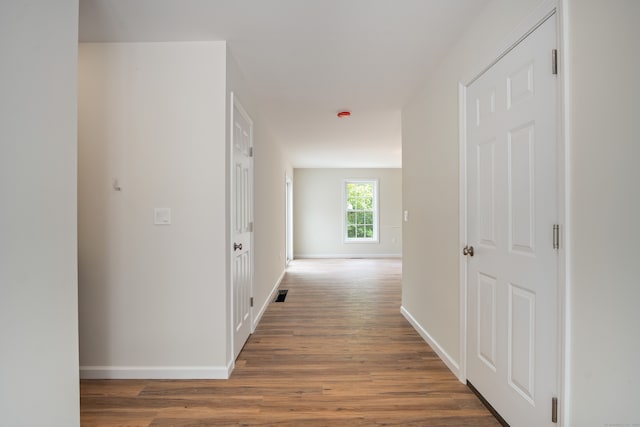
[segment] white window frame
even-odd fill
[[[342,229],[343,243],[379,243],[379,205],[378,201],[379,187],[379,183],[378,179],[366,179],[358,178],[356,179],[344,179],[342,190],[342,221],[343,225]],[[372,238],[357,238],[359,237],[351,238],[348,237],[347,219],[347,185],[352,183],[359,184],[373,184],[373,230],[374,234]]]

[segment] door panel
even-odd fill
[[[478,304],[477,308],[478,318],[477,323],[478,327],[477,336],[478,348],[477,353],[477,357],[481,360],[492,370],[496,371],[496,278],[482,274],[478,274]]]
[[[535,404],[534,400],[535,354],[535,294],[529,290],[521,288],[509,282],[508,287],[509,298],[508,317],[508,383],[530,403]]]
[[[468,244],[475,247],[474,256],[467,258],[467,288],[468,292],[467,321],[467,378],[510,425],[521,427],[551,426],[551,399],[557,395],[557,254],[553,246],[553,226],[557,221],[557,193],[556,78],[551,71],[551,53],[556,45],[556,19],[553,15],[467,88],[467,220]]]
[[[509,215],[510,231],[509,238],[511,251],[519,251],[525,253],[533,254],[535,242],[535,213],[534,209],[535,182],[534,178],[535,168],[535,152],[534,123],[529,123],[514,131],[510,131],[507,136],[508,143],[509,159],[508,171],[509,175]]]
[[[233,101],[233,117],[232,138],[233,146],[232,205],[233,231],[232,235],[233,253],[232,283],[234,340],[234,358],[238,356],[251,332],[251,311],[250,300],[252,292],[253,266],[252,253],[252,232],[251,228],[252,216],[252,188],[253,167],[251,154],[252,146],[252,122],[244,110]]]
[[[496,140],[493,139],[487,142],[479,144],[477,148],[478,150],[478,205],[479,227],[479,240],[483,245],[496,248],[495,227],[496,223],[495,212],[495,148]]]

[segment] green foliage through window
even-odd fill
[[[372,240],[376,239],[375,220],[375,181],[369,181],[355,182],[346,182],[346,235],[347,239],[355,239]]]

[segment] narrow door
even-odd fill
[[[252,160],[252,121],[235,99],[233,103],[232,134],[233,154],[231,215],[233,226],[232,238],[233,262],[232,271],[234,346],[234,357],[238,356],[251,332],[251,305],[253,260],[252,259],[252,223],[253,219],[252,204],[253,179]]]
[[[554,14],[467,88],[467,187],[468,223],[467,276],[468,301],[467,314],[467,378],[510,425],[520,427],[540,427],[552,425],[552,398],[557,396],[558,327],[557,252],[554,248],[554,229],[558,216],[556,80],[553,70],[553,52],[556,47],[556,17]]]

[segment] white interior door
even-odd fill
[[[552,398],[557,396],[558,326],[558,255],[554,245],[554,226],[558,220],[556,77],[552,71],[552,53],[556,46],[556,16],[554,14],[467,88],[467,220],[468,244],[474,248],[473,256],[467,256],[467,378],[510,425],[520,427],[540,427],[552,425]]]
[[[293,258],[293,185],[292,180],[288,177],[286,177],[286,208],[286,261],[288,264]]]
[[[232,235],[233,253],[232,260],[233,264],[232,269],[234,346],[234,358],[238,356],[251,332],[251,304],[253,271],[252,230],[253,212],[252,208],[253,176],[252,150],[253,144],[253,127],[251,119],[234,97],[233,101],[232,126],[231,138],[233,147],[232,164],[232,186],[231,215],[233,226]]]

